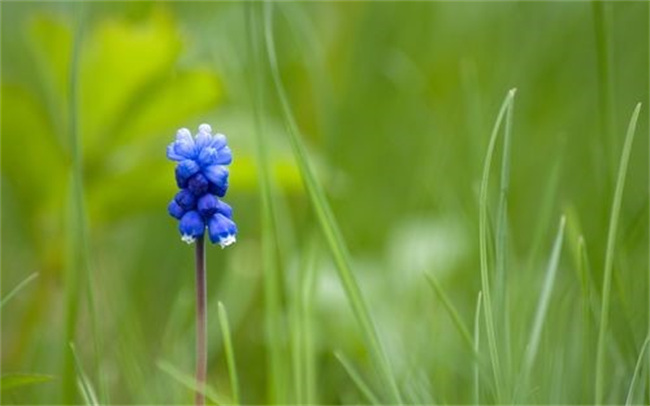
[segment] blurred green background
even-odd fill
[[[218,300],[228,309],[243,403],[368,403],[333,352],[343,353],[381,400],[384,390],[338,278],[292,154],[267,58],[252,58],[246,38],[260,33],[260,19],[247,28],[245,7],[262,8],[261,3],[211,2],[2,2],[1,7],[1,279],[3,296],[36,271],[39,275],[2,306],[2,374],[47,374],[45,382],[2,388],[4,404],[82,403],[76,384],[80,364],[103,404],[190,404],[193,394],[178,374],[192,376],[194,365],[194,296],[193,249],[182,243],[165,207],[177,188],[164,150],[180,126],[195,130],[202,121],[228,136],[234,155],[228,197],[240,229],[237,245],[224,251],[211,245],[207,253],[210,318],[209,383],[225,403],[233,402],[217,319]],[[490,131],[508,89],[516,87],[511,153],[506,285],[498,299],[499,341],[508,381],[517,382],[559,217],[566,214],[567,232],[531,384],[515,399],[529,403],[593,403],[597,323],[609,218],[626,126],[637,102],[644,103],[630,159],[614,261],[611,310],[607,341],[605,401],[624,403],[642,344],[649,330],[648,146],[649,2],[361,2],[280,2],[271,4],[278,64],[300,132],[351,254],[352,268],[371,311],[404,398],[409,403],[471,403],[474,362],[439,295],[428,284],[424,274],[434,275],[471,332],[480,283],[478,237],[479,187]],[[279,318],[269,321],[263,262],[259,160],[256,154],[255,119],[259,119],[270,163],[277,236],[272,249],[277,267]],[[632,401],[650,403],[650,364],[644,360]],[[499,146],[490,185],[491,230],[498,201]],[[480,402],[495,401],[490,368],[481,371]],[[268,325],[275,325],[282,364],[271,366]],[[588,257],[588,281],[581,280],[578,241],[583,236]],[[296,358],[296,331],[308,331],[304,356]],[[78,350],[79,366],[72,363],[71,340]],[[262,101],[257,117],[252,103],[257,93]],[[488,360],[483,328],[480,353]]]

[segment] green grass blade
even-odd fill
[[[220,301],[218,304],[218,316],[223,338],[224,348],[231,386],[231,390],[234,402],[237,405],[241,404],[240,400],[239,381],[236,366],[234,352],[232,344],[231,335],[227,314],[224,306]]]
[[[362,393],[372,404],[376,405],[380,405],[383,403],[378,400],[378,398],[372,391],[369,386],[365,383],[363,379],[350,362],[340,353],[336,351],[335,355],[353,381],[357,386]]]
[[[583,338],[582,351],[582,358],[584,370],[588,371],[593,363],[593,350],[592,329],[594,325],[593,320],[594,319],[592,301],[592,281],[590,276],[589,263],[586,243],[584,238],[581,234],[578,238],[577,261],[581,284],[582,324],[582,334]],[[589,376],[585,373],[583,376],[583,396],[587,397],[587,390],[589,383]]]
[[[71,168],[70,175],[70,185],[68,231],[69,255],[65,278],[66,282],[66,321],[65,338],[66,342],[73,342],[75,338],[80,295],[83,290],[79,288],[84,285],[86,296],[90,326],[90,334],[93,344],[93,357],[96,375],[99,380],[102,398],[108,402],[108,393],[103,373],[100,366],[99,357],[101,345],[101,338],[98,332],[93,285],[93,275],[91,271],[84,191],[83,161],[80,129],[79,82],[80,57],[85,19],[85,6],[81,3],[74,5],[75,21],[71,57],[69,66],[68,87],[68,131]],[[64,366],[62,384],[62,391],[64,403],[74,403],[73,361],[71,355],[67,354]]]
[[[505,127],[502,148],[502,162],[500,178],[500,191],[496,217],[495,242],[495,282],[494,291],[496,298],[496,304],[501,316],[497,326],[503,333],[503,347],[507,349],[511,348],[510,341],[510,334],[508,302],[508,298],[506,288],[506,273],[508,248],[507,244],[508,236],[508,197],[510,178],[511,145],[513,113],[515,99],[513,98],[506,111]],[[506,364],[506,368],[509,368],[511,363],[511,351],[506,350],[504,359]]]
[[[538,351],[542,332],[544,325],[558,267],[562,248],[566,218],[562,216],[549,261],[537,308],[533,325],[524,358],[524,364],[521,382],[525,387],[530,376]]]
[[[32,374],[13,373],[9,374],[3,374],[0,378],[0,392],[4,392],[9,391],[14,389],[36,384],[50,381],[54,379],[54,377],[50,375],[40,374]]]
[[[634,390],[636,386],[636,382],[641,371],[642,363],[645,353],[647,349],[650,344],[650,334],[645,340],[641,348],[636,364],[626,399],[625,405],[628,406],[633,404],[633,400]],[[649,363],[645,368],[648,368]]]
[[[22,281],[13,289],[6,295],[2,299],[0,302],[0,309],[5,306],[8,301],[20,291],[24,288],[39,275],[38,272],[34,272]]]
[[[606,136],[608,151],[613,151],[616,143],[614,127],[614,105],[613,101],[614,87],[614,78],[612,72],[613,66],[611,24],[611,10],[607,2],[592,0],[592,12],[593,16],[597,63],[599,103],[599,114],[601,130]],[[613,152],[607,155],[609,169],[614,167],[615,157]]]
[[[307,267],[307,271],[301,287],[302,301],[301,307],[302,311],[301,319],[302,333],[302,348],[304,352],[303,357],[305,364],[303,367],[305,374],[304,382],[306,386],[304,390],[306,399],[306,404],[317,404],[316,392],[317,384],[313,330],[313,310],[315,294],[316,275],[315,256],[315,247],[310,259],[310,262]]]
[[[602,300],[596,357],[595,400],[596,405],[602,405],[605,387],[605,354],[606,338],[608,326],[612,275],[614,254],[618,225],[627,170],[638,118],[641,106],[639,102],[636,106],[629,122],[622,153],[614,195],[608,233],[607,244],[603,277]]]
[[[298,271],[297,280],[292,289],[289,303],[292,328],[292,356],[294,371],[294,379],[295,399],[297,404],[307,404],[314,403],[314,396],[315,378],[313,360],[313,349],[311,331],[313,327],[311,323],[312,312],[311,314],[313,293],[315,249],[315,238],[311,238],[307,245],[306,253],[302,255]]]
[[[74,359],[77,372],[77,384],[80,391],[84,399],[86,404],[94,406],[99,405],[95,391],[92,385],[83,368],[75,347],[73,343],[69,343],[70,348]]]
[[[271,4],[267,2],[265,6],[265,16],[264,21],[266,44],[266,49],[272,77],[281,106],[292,150],[313,208],[334,260],[336,267],[347,297],[367,343],[384,381],[391,394],[392,402],[402,404],[402,399],[387,356],[383,348],[368,308],[351,269],[348,251],[324,192],[309,161],[306,150],[299,135],[299,131],[283,84],[280,76],[275,49],[271,19]]]
[[[208,400],[218,405],[223,404],[228,404],[227,402],[223,402],[218,396],[216,391],[212,386],[207,384],[199,386],[196,381],[195,377],[190,374],[185,373],[179,370],[170,363],[160,359],[156,364],[160,370],[166,373],[172,378],[186,388],[193,394],[198,390],[202,392]]]
[[[253,102],[254,122],[256,147],[256,157],[259,163],[258,172],[261,203],[262,258],[265,306],[265,321],[269,344],[268,361],[270,366],[269,370],[267,387],[269,398],[274,404],[287,404],[285,385],[288,379],[283,355],[282,336],[280,291],[277,255],[278,237],[275,218],[276,209],[274,205],[271,176],[272,172],[268,154],[268,147],[264,130],[263,116],[265,96],[263,92],[265,88],[262,70],[261,54],[262,50],[258,40],[260,35],[254,14],[257,6],[253,3],[245,3],[248,53],[254,72],[254,84],[251,88],[251,97]]]
[[[479,291],[477,301],[474,322],[474,351],[476,354],[480,354],[480,319],[482,300],[482,292]],[[474,404],[479,406],[480,402],[480,365],[478,359],[474,363],[473,371],[474,375]]]
[[[462,336],[464,341],[469,347],[473,354],[476,355],[474,350],[474,341],[469,331],[463,322],[458,312],[445,293],[436,278],[432,275],[425,273],[425,276],[430,286],[432,287],[436,294],[441,300],[444,306],[450,315],[454,324]]]
[[[481,282],[483,295],[484,307],[484,311],[488,344],[495,383],[496,397],[497,404],[503,400],[502,375],[501,363],[497,346],[496,327],[493,312],[493,305],[490,288],[489,277],[488,252],[488,188],[489,178],[492,160],[500,127],[506,113],[512,104],[516,90],[512,89],[508,93],[501,107],[492,131],[485,160],[481,184],[479,202],[479,237]]]

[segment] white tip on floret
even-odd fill
[[[191,244],[195,242],[195,238],[191,235],[187,234],[183,234],[181,238],[182,241],[188,244]]]
[[[212,133],[212,129],[210,125],[206,123],[199,125],[199,132],[204,132],[210,134]]]
[[[186,128],[181,128],[179,129],[178,129],[176,134],[178,139],[179,138],[186,137],[190,137],[191,139],[191,132]]]
[[[226,247],[235,243],[236,242],[236,238],[235,235],[229,235],[225,238],[220,240],[219,243],[222,249]]]

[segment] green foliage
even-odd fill
[[[194,392],[194,280],[191,250],[183,243],[165,209],[174,190],[173,165],[165,159],[165,148],[179,127],[195,128],[204,121],[228,136],[234,153],[229,194],[241,232],[234,248],[208,250],[209,363],[206,396],[214,404],[506,403],[567,404],[650,403],[648,331],[650,327],[648,120],[648,2],[362,2],[3,2],[0,6],[0,110],[2,394],[4,403],[189,404]],[[644,106],[629,122],[629,114],[640,101]]]
[[[3,374],[0,378],[0,391],[4,392],[30,385],[51,381],[53,377],[49,375],[35,374],[25,374],[13,373],[11,374]]]

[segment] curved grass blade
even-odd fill
[[[493,312],[493,304],[490,291],[488,257],[488,184],[492,160],[500,127],[506,113],[512,106],[516,89],[511,89],[508,93],[501,107],[492,131],[485,160],[481,184],[479,202],[479,237],[481,282],[483,295],[485,320],[489,351],[494,375],[497,403],[501,403],[503,397],[501,364],[497,345],[496,328]]]
[[[254,3],[245,3],[247,47],[254,73],[254,84],[251,88],[251,96],[253,104],[256,148],[256,157],[260,164],[258,169],[261,206],[262,253],[265,310],[265,320],[269,343],[268,361],[270,366],[270,372],[268,376],[268,394],[273,403],[282,404],[287,403],[286,392],[285,388],[288,374],[283,355],[280,293],[279,274],[277,259],[278,233],[275,219],[276,209],[273,198],[271,174],[273,169],[270,164],[263,122],[264,100],[265,100],[261,56],[261,46],[258,40],[259,34],[254,14],[256,6]]]
[[[538,352],[542,331],[546,317],[551,295],[553,290],[555,278],[557,271],[563,242],[566,219],[562,216],[556,238],[553,246],[546,273],[533,325],[524,358],[524,365],[522,373],[521,384],[526,386],[531,373],[534,362]]]
[[[629,122],[619,167],[610,220],[605,258],[602,294],[602,300],[596,358],[595,401],[596,406],[602,404],[604,395],[605,342],[608,325],[613,265],[613,259],[619,219],[626,176],[632,145],[634,138],[637,122],[641,106],[640,102],[636,106]]]
[[[218,316],[223,338],[224,350],[226,356],[227,368],[228,368],[231,386],[231,390],[234,402],[237,405],[241,404],[240,399],[239,383],[232,343],[230,330],[227,313],[223,304],[219,301],[218,306]]]
[[[101,345],[101,337],[98,333],[97,316],[95,305],[93,275],[91,271],[90,260],[89,236],[84,197],[84,188],[82,138],[80,133],[79,106],[79,75],[86,9],[83,3],[74,4],[75,19],[71,57],[69,62],[68,91],[68,129],[70,157],[70,185],[68,231],[69,256],[65,274],[66,316],[65,342],[74,342],[79,314],[80,287],[84,284],[90,322],[90,333],[93,344],[93,352],[94,370],[99,381],[100,393],[103,400],[108,402],[108,393],[103,372],[100,366],[99,357]],[[70,355],[66,354],[63,366],[62,392],[64,403],[74,403],[74,388],[72,380],[73,361]]]
[[[89,379],[85,373],[75,347],[73,343],[69,343],[70,348],[75,361],[75,365],[77,372],[77,384],[79,389],[86,404],[89,405],[95,406],[99,405],[95,391]]]
[[[166,361],[159,360],[156,364],[159,369],[166,373],[175,380],[193,393],[199,391],[203,393],[207,399],[217,405],[228,404],[227,402],[223,402],[219,397],[215,389],[211,386],[207,384],[201,385],[200,389],[194,376],[180,371],[170,363]]]
[[[372,404],[376,405],[380,405],[382,404],[377,397],[363,380],[360,375],[348,360],[340,352],[335,352],[336,357],[362,393]]]
[[[346,294],[356,318],[361,327],[362,332],[380,372],[382,378],[391,394],[392,402],[402,404],[402,399],[394,375],[365,301],[351,269],[349,255],[347,248],[325,195],[323,188],[317,179],[308,158],[306,149],[301,140],[296,122],[280,76],[275,48],[271,18],[271,4],[267,2],[265,6],[265,17],[263,22],[268,60],[277,95],[280,101],[284,120],[289,136],[290,144],[311,203],[331,252],[340,278]]]
[[[630,384],[630,385],[626,399],[625,405],[628,406],[633,404],[633,399],[634,391],[638,377],[640,373],[644,356],[647,349],[650,344],[650,334],[645,340],[641,348],[634,371]],[[648,365],[645,366],[648,367]]]
[[[464,342],[468,345],[474,356],[479,356],[475,351],[474,345],[474,341],[467,328],[464,324],[458,312],[445,293],[436,278],[432,275],[425,273],[425,276],[430,286],[432,287],[436,294],[440,299],[450,315],[453,322],[463,338]]]
[[[22,281],[13,289],[6,295],[2,299],[0,302],[0,309],[14,296],[20,291],[24,288],[39,275],[38,272],[34,272]]]
[[[502,148],[502,163],[500,177],[500,187],[499,200],[497,209],[495,231],[495,272],[494,279],[495,281],[494,292],[496,296],[496,305],[501,316],[497,326],[503,333],[503,346],[507,349],[511,348],[510,341],[510,328],[508,302],[509,304],[508,296],[506,290],[506,281],[508,225],[508,195],[510,179],[511,139],[514,104],[514,97],[506,111],[506,117]],[[510,369],[511,361],[511,351],[506,350],[504,357],[506,365],[506,370]]]

